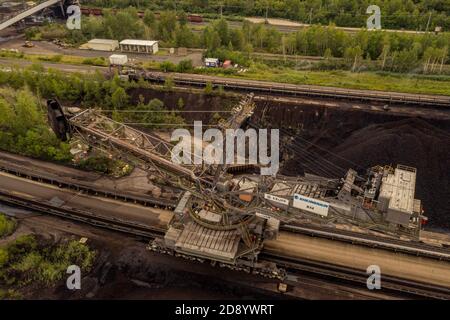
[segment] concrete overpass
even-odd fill
[[[58,3],[61,3],[65,0],[48,0],[44,1],[40,1],[35,5],[27,8],[21,11],[12,13],[9,15],[4,19],[0,21],[0,31],[5,29],[24,19]]]

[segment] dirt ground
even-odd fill
[[[305,26],[307,25],[303,24],[293,21],[284,19],[267,18],[268,24],[277,26],[294,27],[300,27]],[[255,17],[249,17],[244,20],[247,20],[253,23],[259,24],[260,23],[265,23],[266,19],[265,18]]]
[[[107,58],[115,52],[97,51],[72,48],[63,48],[51,42],[43,41],[32,41],[35,47],[29,48],[23,47],[25,39],[21,38],[19,39],[11,39],[1,43],[1,48],[10,49],[16,49],[26,54],[47,55],[60,55],[77,56],[89,58],[102,57]],[[165,54],[162,52],[155,55],[136,54],[126,53],[129,59],[134,62],[165,61],[170,61],[177,64],[182,60],[192,60],[194,66],[199,66],[203,65],[202,58],[202,52],[199,51],[193,52],[188,51],[187,55]]]
[[[115,232],[105,230],[42,214],[29,212],[21,209],[0,205],[0,211],[4,212],[17,218],[19,226],[15,233],[8,238],[0,240],[1,246],[20,235],[29,234],[37,234],[47,239],[51,239],[56,242],[60,240],[69,238],[77,240],[84,236],[88,238],[88,244],[92,249],[97,250],[97,256],[94,268],[89,274],[82,275],[81,290],[77,291],[71,291],[66,288],[64,280],[53,286],[44,287],[38,284],[33,284],[19,290],[24,299],[148,299],[200,299],[204,300],[257,299],[277,299],[282,297],[278,294],[252,288],[252,282],[262,279],[255,276],[234,272],[227,269],[214,268],[207,264],[200,264],[152,252],[146,249],[147,242]],[[274,280],[262,280],[269,283]],[[272,287],[277,288],[275,282]]]

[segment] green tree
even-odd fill
[[[188,18],[187,14],[183,11],[182,11],[178,13],[178,19],[180,26],[184,26],[188,24]]]
[[[167,41],[172,39],[177,26],[177,17],[175,12],[171,11],[165,11],[167,12],[162,12],[160,15],[160,19],[158,27],[160,40],[161,39]]]
[[[204,91],[205,94],[208,95],[212,94],[213,92],[213,84],[209,81],[208,81],[205,86]]]
[[[112,108],[120,110],[123,109],[127,106],[129,99],[129,97],[125,91],[122,87],[118,87],[114,92],[111,97]]]
[[[192,60],[188,59],[190,60],[184,60],[180,61],[177,67],[176,71],[181,73],[193,71],[193,67]]]
[[[146,9],[144,13],[143,21],[146,26],[150,27],[154,27],[154,25],[156,21],[155,15],[154,14],[151,10],[147,9]]]
[[[363,59],[363,50],[358,46],[354,47],[350,47],[346,49],[344,54],[344,58],[346,62],[350,67],[352,72],[356,71],[359,67]]]
[[[173,89],[174,85],[174,81],[172,77],[166,77],[164,84],[164,88],[169,91]]]
[[[177,102],[177,107],[180,111],[181,110],[183,109],[185,104],[183,99],[184,98],[180,97]]]
[[[197,46],[197,41],[195,36],[191,30],[187,25],[182,25],[184,26],[178,27],[176,28],[175,35],[175,45],[178,47],[189,47],[189,48]]]
[[[10,128],[14,120],[15,115],[11,105],[5,100],[2,98],[0,98],[0,128]]]
[[[25,133],[26,130],[37,126],[40,120],[42,120],[41,116],[39,113],[36,99],[29,90],[22,90],[18,92],[16,100],[15,107],[16,119],[19,121],[16,121],[16,127],[20,133]]]
[[[220,40],[220,45],[224,46],[228,45],[229,41],[230,41],[228,24],[226,20],[223,18],[214,22],[213,27],[219,36]]]

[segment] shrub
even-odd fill
[[[177,66],[171,62],[169,61],[165,61],[161,63],[160,63],[159,67],[161,71],[166,72],[174,72],[177,68]]]
[[[181,61],[180,61],[176,69],[176,71],[180,73],[189,72],[193,70],[193,67],[192,60],[183,60]]]
[[[16,221],[8,217],[2,213],[0,213],[0,237],[8,236],[9,235],[13,233],[16,227]],[[0,264],[1,266],[1,262]]]
[[[205,88],[204,89],[204,93],[208,95],[211,94],[212,94],[213,90],[213,86],[211,82],[208,81],[206,84]]]
[[[98,57],[94,58],[87,58],[83,59],[82,64],[88,65],[99,66],[105,66],[107,65],[106,61],[104,57]]]
[[[65,276],[67,267],[71,265],[78,265],[84,271],[90,271],[95,261],[96,253],[87,246],[76,241],[71,241],[49,246],[43,243],[39,243],[33,235],[26,235],[18,238],[6,246],[0,249],[0,285],[5,285],[9,286],[16,285],[25,285],[32,281],[36,281],[47,284],[52,284],[61,279]],[[0,296],[5,296],[5,292],[0,292]]]
[[[164,85],[164,88],[167,90],[172,90],[174,86],[174,82],[172,77],[166,77]]]
[[[5,248],[0,248],[0,268],[7,264],[9,260],[8,250]]]

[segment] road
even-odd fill
[[[47,63],[41,63],[47,69],[51,68],[57,70],[64,72],[71,73],[92,73],[98,70],[101,72],[105,72],[109,69],[107,67],[103,67],[83,65],[64,64],[58,63]],[[16,59],[0,58],[0,64],[2,68],[7,70],[8,68],[15,67],[23,68],[28,67],[36,63],[32,61],[23,59]]]
[[[25,54],[40,55],[58,55],[73,56],[87,58],[96,58],[101,57],[108,59],[110,55],[115,52],[103,51],[98,51],[74,48],[64,48],[48,41],[31,41],[35,47],[27,48],[23,47],[25,40],[23,39],[11,39],[0,44],[2,48],[18,50]],[[203,50],[193,50],[189,49],[186,55],[169,54],[168,50],[160,48],[160,53],[153,55],[127,53],[129,60],[135,63],[145,63],[153,61],[159,62],[168,61],[177,64],[183,60],[191,60],[194,66],[200,66],[203,64],[202,59]]]

